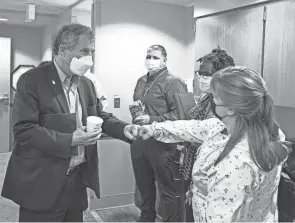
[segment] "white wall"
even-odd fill
[[[74,18],[74,22],[77,23],[90,27],[91,27],[91,11],[78,9],[74,8],[72,10],[72,23]]]
[[[58,15],[48,14],[44,14],[36,13],[36,20],[31,23],[25,22],[25,19],[26,13],[24,9],[20,9],[24,11],[6,10],[2,9],[4,10],[0,10],[0,17],[3,18],[7,18],[8,20],[8,22],[7,23],[21,26],[32,27],[43,27],[50,23],[51,23],[57,19],[55,18],[59,16]],[[8,1],[4,1],[4,6],[5,8],[5,2],[9,2]],[[1,4],[3,1],[0,1]]]
[[[22,64],[35,65],[35,66],[39,64],[42,58],[42,34],[43,28],[14,25],[4,24],[0,24],[0,36],[5,37],[11,37],[11,71],[19,65]]]
[[[58,16],[58,18],[55,23],[49,24],[43,29],[42,42],[42,61],[50,61],[52,58],[52,43],[56,34],[63,25],[71,24],[72,9],[71,11],[71,9],[66,11],[65,12]]]
[[[43,29],[42,42],[42,61],[50,61],[52,57],[52,29],[50,25]]]
[[[45,27],[43,31],[42,52],[42,61],[51,60],[52,58],[52,43],[56,34],[63,25],[70,24],[74,22],[82,24],[91,27],[91,11],[82,10],[73,8],[73,9],[68,10],[61,14],[55,23],[50,24]]]
[[[131,116],[129,110],[129,106],[133,101],[133,93],[137,80],[146,73],[144,65],[145,58],[148,47],[154,44],[161,44],[167,49],[168,55],[168,68],[172,74],[184,79],[193,77],[194,63],[194,55],[193,8],[188,8],[145,1],[127,0],[104,0],[101,2],[95,2],[94,9],[95,37],[96,35],[95,68],[95,72],[106,92],[109,104],[109,111],[124,121],[131,122]],[[133,196],[135,184],[130,155],[130,148],[120,141],[121,144],[111,144],[107,147],[100,146],[98,150],[102,160],[112,160],[114,155],[107,152],[112,148],[117,151],[115,155],[115,163],[110,167],[103,162],[100,163],[100,173],[101,183],[101,195],[114,195],[110,197],[114,202],[102,201],[110,206],[133,203]],[[114,95],[118,95],[121,99],[121,108],[114,108]],[[123,176],[123,180],[116,178],[108,178],[114,172]],[[115,196],[118,192],[125,193],[125,197]],[[92,205],[99,209],[102,204]],[[120,191],[118,191],[117,184],[120,184]]]
[[[96,24],[95,33],[96,37],[95,72],[104,87],[107,94],[110,108],[108,109],[118,117],[128,122],[132,121],[129,111],[129,106],[132,102],[132,95],[138,78],[146,73],[144,62],[147,48],[154,44],[161,44],[167,49],[168,55],[168,68],[172,74],[184,79],[193,77],[194,63],[194,55],[193,8],[189,8],[151,2],[128,0],[124,1],[120,0],[109,0],[95,3],[95,20]],[[113,95],[119,95],[121,99],[121,109],[113,109]]]

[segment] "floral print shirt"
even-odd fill
[[[193,194],[192,202],[195,222],[237,222],[241,221],[254,222],[273,222],[277,221],[277,196],[281,170],[282,166],[278,166],[268,173],[260,170],[250,157],[247,136],[244,137],[234,148],[225,159],[216,165],[213,165],[223,150],[230,136],[223,134],[225,127],[224,123],[216,118],[212,118],[202,121],[193,120],[187,121],[168,121],[161,123],[154,122],[151,126],[154,132],[154,137],[159,141],[170,143],[187,141],[192,142],[201,142],[202,146],[198,151],[196,160],[192,169],[193,186],[192,190]]]

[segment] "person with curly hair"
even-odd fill
[[[140,126],[136,136],[144,140],[152,138],[158,141],[167,143],[184,142],[202,142],[202,146],[198,149],[192,172],[193,181],[190,199],[192,206],[195,222],[278,222],[278,210],[277,206],[278,188],[283,164],[286,160],[290,151],[290,144],[285,141],[285,136],[274,119],[274,105],[273,100],[267,89],[265,82],[259,73],[247,67],[227,67],[214,74],[210,85],[213,96],[211,107],[214,117],[206,120],[190,120],[168,121],[160,123],[155,122],[150,125]]]
[[[226,50],[222,49],[218,46],[217,48],[212,50],[212,52],[203,56],[196,61],[201,63],[200,64],[199,70],[194,73],[198,79],[199,87],[202,92],[195,106],[189,111],[188,119],[203,120],[212,117],[211,106],[211,101],[213,96],[210,90],[210,85],[212,78],[213,74],[218,71],[227,67],[236,66],[233,57],[228,54]],[[184,188],[185,194],[189,189],[192,181],[191,174],[192,168],[195,161],[195,155],[201,143],[192,143],[186,142],[182,143],[184,151],[186,151],[186,158],[184,163],[180,170],[183,176],[184,180]],[[192,222],[194,221],[191,204],[186,201],[186,222]]]

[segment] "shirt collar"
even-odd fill
[[[156,74],[150,75],[148,72],[147,76],[147,80],[149,81],[153,80],[159,75],[163,73],[168,72],[168,70],[166,66],[165,66],[161,68],[155,73]]]
[[[77,86],[79,83],[79,79],[78,75],[74,75],[71,78],[66,75],[58,65],[56,61],[57,60],[54,60],[54,64],[56,68],[62,84],[65,84],[66,82],[67,77],[69,79],[73,79],[74,82]],[[77,78],[75,77],[77,76]]]
[[[54,64],[57,70],[59,76],[62,83],[64,83],[66,78],[68,77],[61,69],[58,65],[56,61],[57,60],[54,60]]]

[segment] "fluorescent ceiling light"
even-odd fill
[[[6,18],[0,18],[0,21],[8,21],[8,19]]]

